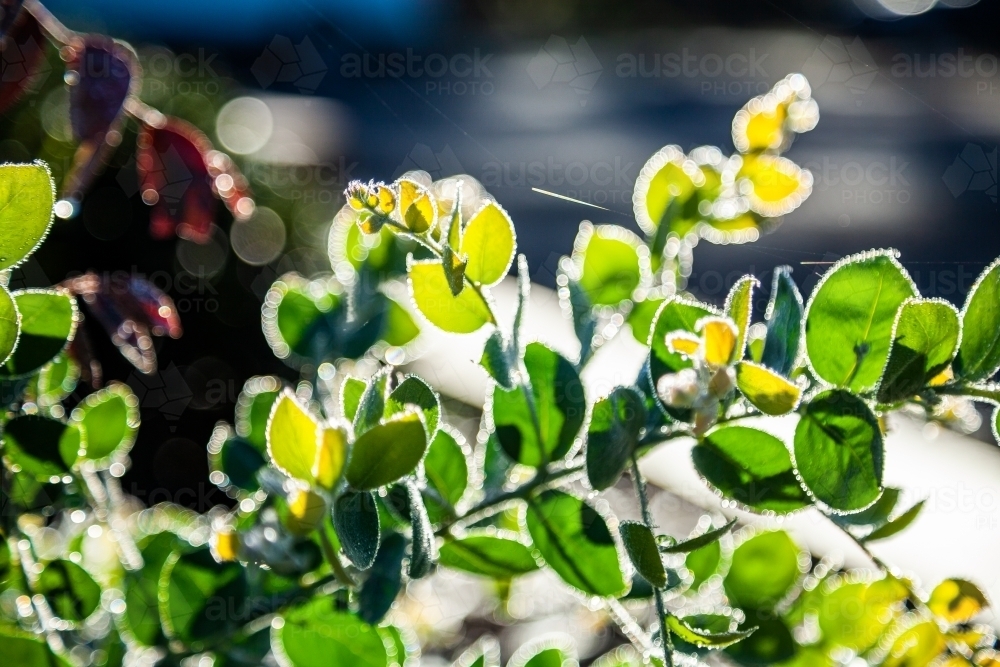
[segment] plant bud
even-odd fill
[[[678,408],[689,408],[693,406],[701,393],[701,389],[699,385],[697,371],[689,368],[672,374],[668,374],[661,377],[657,385],[657,392],[661,400],[668,406]]]
[[[210,544],[213,555],[219,562],[232,562],[237,560],[239,551],[241,546],[241,541],[238,533],[231,528],[228,527],[213,531]]]

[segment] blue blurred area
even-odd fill
[[[158,41],[239,46],[272,36],[277,31],[301,33],[323,20],[348,26],[353,37],[388,42],[413,39],[428,30],[441,14],[440,3],[436,0],[298,0],[294,2],[267,0],[91,0],[82,3],[69,0],[53,0],[44,4],[66,25],[78,31],[105,32],[130,41]]]

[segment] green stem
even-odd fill
[[[541,469],[531,480],[511,490],[482,501],[456,520],[444,524],[435,532],[438,536],[446,533],[459,521],[464,523],[490,515],[494,509],[513,500],[527,499],[533,491],[544,485],[580,472],[585,468],[583,463],[552,471],[546,468]]]
[[[357,582],[350,575],[343,566],[337,553],[326,532],[326,526],[320,526],[318,532],[320,537],[322,550],[326,559],[332,570],[337,581],[347,587],[357,587]]]
[[[663,600],[662,591],[654,586],[654,596],[656,608],[660,623],[660,629],[664,653],[664,667],[673,667],[673,645],[667,624],[667,613]],[[639,470],[637,457],[632,455],[632,475],[640,505],[643,522],[655,536],[656,528],[649,508],[645,482]]]

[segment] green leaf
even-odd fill
[[[736,643],[748,637],[755,631],[756,627],[749,629],[730,632],[712,633],[692,627],[686,620],[670,614],[667,618],[668,627],[671,632],[685,641],[696,646],[708,648],[724,648]]]
[[[422,458],[428,446],[425,427],[420,414],[415,411],[396,415],[387,421],[368,430],[355,441],[346,471],[346,479],[354,489],[363,490],[374,489],[394,482],[413,471]]]
[[[386,343],[392,346],[402,347],[415,339],[420,331],[418,326],[409,311],[393,299],[388,298],[384,328],[381,337]]]
[[[171,532],[163,532],[150,537],[141,547],[140,552],[144,566],[138,570],[126,570],[124,580],[126,609],[125,618],[132,633],[139,642],[146,646],[153,646],[161,642],[163,638],[158,609],[158,591],[161,569],[177,545],[177,538]]]
[[[130,451],[138,433],[139,419],[138,399],[126,385],[115,382],[102,389],[87,396],[72,413],[72,421],[81,427],[84,436],[85,450],[82,457],[100,467],[107,467],[112,459],[122,457]]]
[[[660,546],[659,549],[662,553],[687,553],[695,551],[716,542],[729,532],[736,523],[738,519],[732,519],[722,527],[708,531],[696,537],[677,543],[667,546]]]
[[[736,324],[738,333],[736,348],[737,352],[735,356],[737,360],[744,358],[753,308],[753,288],[759,286],[759,281],[751,275],[746,275],[739,279],[733,286],[727,296],[723,312]]]
[[[613,538],[602,516],[585,502],[562,491],[549,490],[528,502],[527,526],[534,545],[547,563],[565,582],[587,594],[603,596],[620,596],[627,588],[620,569],[618,552]]]
[[[788,450],[784,443],[773,435],[753,428],[740,426],[721,426],[709,433],[692,451],[692,459],[697,470],[708,482],[725,496],[757,511],[790,512],[809,505],[809,499],[798,483]]]
[[[268,463],[260,451],[245,439],[235,435],[231,427],[220,421],[214,429],[207,447],[209,455],[210,480],[225,491],[234,488],[245,493],[255,493],[260,487],[257,477],[257,472]],[[221,473],[221,479],[214,473]]]
[[[643,523],[632,521],[624,521],[618,526],[626,552],[639,574],[657,588],[664,588],[666,584],[666,574],[654,536],[648,527]]]
[[[36,250],[48,232],[51,225],[55,191],[53,181],[47,165],[40,161],[29,164],[0,164],[0,271],[17,265]]]
[[[468,464],[464,447],[464,438],[456,431],[444,427],[439,429],[430,446],[424,461],[424,471],[429,487],[433,488],[441,498],[453,507],[462,498],[468,485]]]
[[[794,445],[795,460],[801,480],[813,496],[835,510],[846,512],[861,510],[875,502],[881,493],[883,466],[883,439],[876,417],[861,399],[843,390],[831,390],[814,397],[801,411],[802,415],[795,432]]]
[[[354,565],[363,571],[370,568],[374,562],[379,545],[380,533],[379,513],[372,493],[365,491],[357,492],[348,490],[334,501],[333,519],[336,532],[345,553]]]
[[[792,411],[798,406],[802,391],[798,386],[769,368],[750,361],[741,361],[736,366],[736,373],[737,385],[740,391],[754,407],[758,408],[762,413],[769,415],[782,415]]]
[[[74,622],[81,622],[92,614],[99,607],[101,596],[101,588],[89,573],[71,561],[59,559],[48,563],[41,572],[35,585],[35,592],[45,596],[54,613],[63,620]]]
[[[846,583],[823,595],[816,606],[816,618],[824,641],[834,645],[846,647],[858,652],[863,652],[874,646],[893,620],[892,606],[903,599],[890,593],[893,588],[903,588],[896,582],[884,579],[870,583]]]
[[[609,396],[595,403],[588,429],[586,452],[586,462],[588,479],[593,489],[602,490],[609,488],[617,482],[635,450],[640,431],[645,425],[647,416],[643,398],[635,388],[616,387]]]
[[[909,299],[901,306],[896,316],[894,336],[888,360],[878,391],[878,400],[883,403],[890,403],[908,398],[920,392],[930,380],[947,368],[955,355],[961,333],[958,311],[948,302],[941,300]]]
[[[408,572],[409,579],[418,579],[427,575],[431,570],[433,563],[433,552],[434,534],[420,492],[412,479],[406,479],[403,483],[406,487],[409,502],[410,522],[412,532],[411,549]]]
[[[22,377],[35,372],[53,359],[64,350],[75,334],[77,323],[77,308],[75,300],[66,292],[61,290],[31,290],[16,291],[12,294],[20,314],[20,336],[16,347],[4,366],[0,370],[0,376]]]
[[[37,377],[37,399],[40,406],[52,406],[60,402],[72,393],[76,387],[80,377],[80,365],[65,352],[63,352],[39,370]]]
[[[0,285],[0,366],[6,363],[15,349],[20,332],[20,314],[17,309],[15,301],[5,286]]]
[[[260,452],[265,454],[267,445],[267,425],[274,402],[279,398],[282,382],[277,376],[254,376],[246,381],[238,398],[235,413],[235,430],[237,435],[243,438]]]
[[[423,380],[417,376],[409,375],[397,387],[390,392],[385,402],[384,415],[387,419],[397,414],[405,412],[414,406],[420,409],[424,417],[428,439],[433,439],[437,432],[440,412],[440,401],[437,393]]]
[[[214,636],[225,636],[240,626],[245,614],[248,587],[244,567],[236,562],[217,563],[208,548],[204,547],[185,553],[175,551],[167,558],[161,571],[159,582],[159,610],[161,623],[168,638],[179,640],[197,651],[204,641]]]
[[[513,378],[516,360],[510,355],[510,351],[502,333],[498,330],[494,330],[487,339],[479,363],[499,386],[507,390],[513,389],[516,385]]]
[[[995,374],[1000,366],[1000,259],[987,267],[970,290],[961,314],[962,324],[962,340],[954,365],[955,374],[958,378],[970,381],[984,380]]]
[[[573,255],[579,267],[579,285],[586,293],[592,304],[614,306],[629,298],[642,281],[642,275],[639,250],[642,244],[638,237],[624,228],[616,225],[602,225],[595,227],[585,223],[578,234],[575,245],[578,249]]]
[[[888,653],[882,663],[882,667],[909,667],[915,665],[930,665],[947,647],[946,638],[935,619],[929,619],[914,625],[898,635],[889,649]]]
[[[287,476],[308,482],[313,482],[312,470],[317,454],[317,449],[320,427],[316,420],[298,400],[290,389],[286,388],[274,403],[267,426],[267,453],[272,463]]]
[[[514,225],[506,211],[496,202],[490,201],[477,211],[465,225],[460,244],[460,252],[469,258],[465,271],[465,277],[476,284],[490,286],[500,281],[507,273],[513,260],[516,245]]]
[[[896,518],[877,528],[862,539],[865,543],[888,538],[900,532],[906,528],[917,518],[925,503],[922,499]]]
[[[3,655],[6,664],[19,667],[70,667],[71,663],[53,653],[43,637],[39,635],[21,630],[12,625],[4,624],[0,626],[0,655]]]
[[[322,356],[320,348],[329,346],[333,340],[332,315],[341,305],[341,296],[325,289],[325,284],[319,281],[310,282],[295,273],[284,275],[272,285],[265,300],[265,307],[261,314],[265,336],[275,355],[282,359],[293,357],[312,359]]]
[[[896,313],[905,300],[916,295],[916,289],[911,279],[896,259],[894,251],[878,251],[851,256],[836,264],[823,278],[813,293],[807,306],[805,330],[808,357],[815,374],[830,384],[847,388],[857,393],[871,390],[878,384],[889,354]]]
[[[282,613],[281,618],[284,622],[275,626],[272,636],[272,648],[279,657],[278,663],[294,667],[329,667],[333,665],[349,665],[353,667],[386,667],[388,659],[385,644],[376,629],[352,614],[336,610],[336,600],[331,596],[316,596],[302,605]]]
[[[800,550],[785,531],[760,532],[742,543],[734,552],[729,570],[724,579],[724,588],[731,605],[742,608],[751,619],[750,611],[770,611],[788,594],[800,577],[799,560]]]
[[[522,386],[510,391],[497,387],[493,390],[491,407],[495,431],[502,447],[511,459],[522,464],[537,467],[559,460],[568,453],[579,433],[585,419],[586,405],[583,385],[573,364],[541,343],[531,343],[526,346],[524,361],[530,383],[530,400],[528,396],[529,389]]]
[[[661,305],[655,317],[649,342],[650,348],[648,369],[649,373],[650,386],[656,388],[661,377],[692,366],[692,362],[681,355],[670,351],[666,345],[666,335],[676,331],[695,333],[696,324],[704,317],[716,314],[708,305],[673,297]],[[665,413],[674,418],[685,421],[690,411],[666,407],[657,395],[655,399]]]
[[[722,550],[719,542],[715,541],[688,554],[685,560],[685,566],[691,573],[693,578],[689,589],[695,591],[713,575],[717,572],[722,561]]]
[[[36,414],[19,416],[7,422],[4,427],[3,438],[3,454],[15,467],[14,472],[23,472],[41,482],[58,482],[62,476],[69,474],[79,455],[82,448],[82,433],[77,426]]]
[[[640,343],[644,345],[649,345],[649,337],[653,321],[659,308],[665,300],[661,299],[646,299],[635,304],[629,314],[626,320],[630,326],[634,338]]]
[[[526,659],[526,661],[520,664],[524,667],[568,667],[573,664],[567,657],[561,649],[556,647],[543,648]],[[515,667],[519,661],[511,661],[511,667]]]
[[[501,580],[505,580],[537,570],[538,566],[529,548],[515,539],[516,535],[511,532],[510,537],[502,537],[487,533],[471,533],[459,539],[447,539],[440,550],[439,563],[443,566]]]
[[[402,564],[405,552],[406,540],[401,534],[392,532],[382,541],[367,578],[358,593],[359,617],[368,624],[375,625],[382,620],[391,607],[402,587]]]
[[[389,378],[393,371],[392,367],[385,367],[375,374],[367,383],[364,391],[359,398],[358,406],[353,419],[353,426],[355,437],[359,437],[366,431],[379,424],[386,412],[386,394]]]
[[[767,329],[761,363],[781,375],[788,376],[794,368],[799,354],[802,313],[802,298],[791,276],[791,267],[781,266],[775,268],[770,302],[766,313]]]
[[[472,333],[487,324],[495,323],[491,309],[479,292],[471,288],[463,290],[457,297],[453,295],[447,281],[441,261],[415,261],[410,258],[408,270],[411,294],[418,309],[429,322],[444,331],[454,333]]]
[[[862,511],[850,514],[841,514],[831,515],[832,520],[841,525],[868,526],[876,526],[887,523],[900,497],[900,488],[886,487],[876,502]]]
[[[353,423],[359,409],[362,397],[367,387],[366,382],[358,378],[348,376],[342,384],[340,397],[341,409],[345,419]]]
[[[593,351],[597,323],[597,318],[593,309],[593,305],[586,293],[576,280],[568,279],[569,302],[575,335],[581,345],[580,362],[581,367],[588,360]]]

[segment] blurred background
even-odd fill
[[[186,332],[179,340],[157,340],[160,372],[144,377],[121,359],[103,334],[91,337],[108,379],[127,381],[143,400],[143,423],[124,487],[146,503],[171,500],[201,511],[229,500],[209,483],[204,446],[217,419],[231,420],[239,390],[248,376],[271,373],[295,380],[298,374],[273,356],[260,331],[260,305],[275,277],[292,270],[308,276],[330,271],[326,236],[348,180],[391,179],[410,169],[426,170],[435,178],[466,172],[480,180],[512,216],[535,283],[553,287],[559,255],[568,254],[581,219],[634,227],[632,187],[645,160],[666,143],[688,150],[708,143],[731,153],[731,117],[745,102],[796,70],[807,75],[822,115],[817,129],[799,138],[787,156],[813,171],[814,194],[773,233],[747,245],[699,244],[687,289],[706,301],[720,304],[737,276],[752,272],[762,281],[765,304],[773,267],[788,263],[805,294],[831,261],[870,247],[895,247],[923,293],[961,304],[974,279],[1000,252],[996,149],[1000,138],[1000,4],[989,0],[758,0],[645,1],[597,0],[286,0],[51,1],[44,4],[69,28],[113,35],[134,45],[145,70],[141,98],[161,111],[191,121],[236,159],[251,183],[259,208],[255,243],[231,234],[231,221],[221,209],[209,244],[152,240],[134,171],[134,123],[73,219],[57,222],[49,241],[12,279],[13,287],[50,285],[87,270],[142,274],[174,297]],[[0,160],[47,159],[59,179],[74,151],[58,52],[45,45],[50,67],[33,79],[29,96],[5,111],[0,128]],[[532,187],[576,199],[598,208],[542,195]],[[17,61],[5,51],[5,77]],[[986,527],[997,533],[995,505]],[[976,435],[990,441],[988,423]]]

